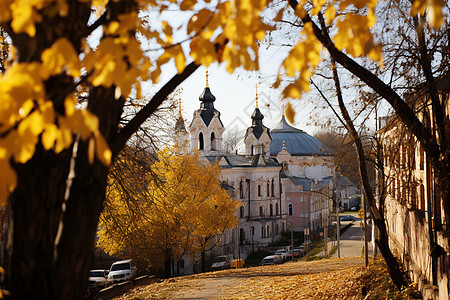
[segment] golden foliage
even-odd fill
[[[158,160],[151,165],[146,171],[146,166],[136,164],[129,158],[121,157],[117,164],[122,167],[116,173],[113,169],[107,194],[108,203],[101,217],[99,246],[107,252],[116,255],[122,255],[127,252],[134,256],[148,261],[152,267],[161,268],[164,261],[160,259],[170,252],[173,259],[179,259],[186,253],[197,254],[206,248],[205,242],[211,238],[234,226],[236,221],[235,214],[237,202],[233,200],[221,189],[217,178],[220,173],[219,165],[201,161],[197,152],[191,155],[171,155],[168,148],[158,153]]]

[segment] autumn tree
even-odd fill
[[[420,63],[436,115],[433,119],[440,129],[436,134],[424,126],[396,91],[352,58],[362,56],[381,62],[381,47],[374,42],[370,29],[375,22],[375,1],[348,0],[337,3],[327,3],[323,0],[278,2],[244,0],[240,1],[142,0],[93,1],[39,0],[33,1],[8,0],[0,2],[0,25],[6,32],[14,49],[11,64],[0,79],[0,198],[2,205],[7,203],[8,217],[5,269],[5,288],[16,298],[81,299],[86,287],[88,270],[90,266],[98,219],[102,209],[107,185],[108,166],[125,146],[127,141],[175,88],[202,64],[207,66],[213,62],[224,62],[229,73],[239,67],[249,70],[259,70],[258,44],[276,27],[262,21],[262,11],[275,5],[278,10],[276,19],[292,8],[304,25],[298,42],[282,63],[280,73],[284,70],[295,80],[285,88],[285,96],[297,98],[309,87],[309,78],[320,60],[323,47],[341,64],[390,103],[399,117],[410,129],[422,144],[445,191],[449,191],[449,157],[441,106],[430,66],[432,56],[425,48],[426,32],[432,29],[426,21],[426,15],[434,28],[442,26],[444,1],[414,0],[410,10],[420,26],[415,27],[419,35]],[[141,81],[156,83],[168,63],[175,64],[177,73],[147,100],[142,99]],[[125,105],[131,97],[143,100],[142,109],[123,119]],[[164,19],[164,12],[184,13],[186,22],[174,26]],[[448,221],[449,196],[446,192],[444,211]],[[325,26],[333,26],[329,32]]]
[[[111,255],[129,256],[147,264],[153,270],[163,270],[166,278],[177,274],[175,262],[188,257],[193,261],[200,258],[201,254],[217,245],[222,233],[235,225],[237,201],[232,200],[220,186],[218,178],[220,174],[220,167],[200,159],[198,152],[191,154],[171,154],[167,148],[159,152],[156,161],[138,156],[128,150],[119,155],[110,173],[105,208],[100,218],[99,246]]]

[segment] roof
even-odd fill
[[[292,156],[310,156],[314,155],[327,156],[331,153],[324,145],[315,138],[307,133],[288,124],[283,114],[281,121],[269,132],[272,139],[270,150],[270,155],[275,156],[282,150],[284,141],[286,149]]]
[[[229,166],[222,166],[223,168],[230,167],[275,167],[273,166],[282,167],[275,158],[267,158],[259,154],[251,156],[237,155],[230,155],[210,156],[206,156],[206,157],[210,163],[215,163],[213,162],[220,161],[223,157]],[[262,158],[264,162],[264,165],[259,164],[260,158]]]
[[[303,191],[311,191],[312,179],[307,179],[309,178],[304,177],[288,176],[287,178],[291,180],[291,182],[298,186],[303,186]]]
[[[213,102],[214,102],[216,98],[215,97],[212,93],[209,87],[205,87],[203,92],[199,97],[200,102],[201,100],[201,105],[199,111],[200,111],[200,115],[206,126],[210,126],[209,125],[213,118],[215,113],[217,112],[218,114],[219,120],[222,126],[224,126],[223,125],[220,119],[220,112],[215,109],[214,106]]]

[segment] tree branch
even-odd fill
[[[135,116],[123,129],[121,129],[110,144],[113,155],[115,157],[118,153],[124,146],[126,142],[138,129],[146,120],[162,103],[176,88],[180,84],[187,78],[196,71],[199,66],[194,62],[192,62],[188,65],[187,65],[181,74],[177,74],[158,91],[152,98]]]

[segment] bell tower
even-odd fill
[[[215,155],[222,153],[222,137],[224,130],[223,122],[220,119],[220,112],[214,108],[215,97],[211,92],[209,85],[209,75],[207,70],[206,72],[206,86],[203,91],[203,93],[199,96],[200,104],[200,108],[194,112],[193,119],[189,127],[189,130],[191,134],[191,149],[198,149],[204,156]]]
[[[269,157],[270,153],[270,145],[272,140],[270,136],[269,130],[270,129],[263,125],[262,121],[264,117],[259,109],[258,104],[258,96],[257,87],[256,85],[255,109],[251,117],[252,121],[252,125],[247,129],[244,139],[245,147],[246,151],[246,155],[250,156],[260,154],[265,157]]]

